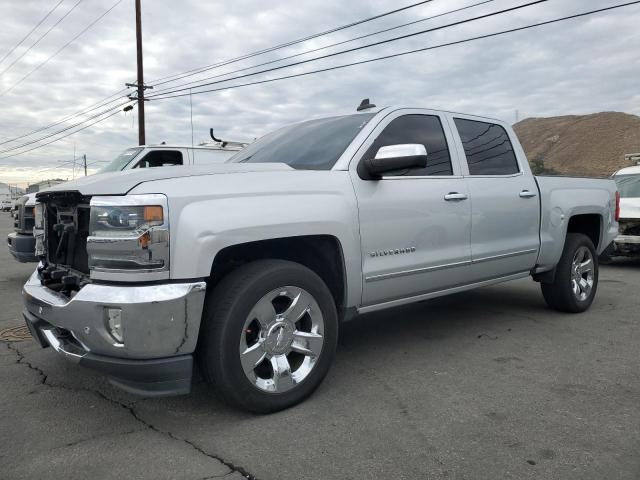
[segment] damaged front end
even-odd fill
[[[633,219],[621,218],[619,221],[619,234],[614,240],[615,255],[630,256],[640,256],[640,219]]]
[[[187,393],[190,389],[192,365],[203,307],[206,285],[205,281],[188,281],[172,282],[169,278],[169,250],[168,205],[164,195],[99,196],[88,197],[76,192],[46,192],[38,197],[41,206],[36,212],[35,226],[36,248],[41,262],[23,289],[25,320],[35,338],[45,347],[49,346],[69,359],[107,374],[111,382],[131,392],[147,395],[165,395]]]
[[[42,284],[51,290],[71,298],[85,285],[90,282],[87,252],[87,239],[89,235],[90,198],[82,196],[77,192],[62,192],[54,194],[44,195],[38,198],[39,202],[36,206],[34,217],[34,236],[36,240],[36,253],[40,259],[38,270]]]

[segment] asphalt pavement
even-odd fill
[[[523,280],[362,316],[342,326],[336,363],[316,393],[303,404],[265,417],[236,411],[217,400],[207,385],[197,378],[191,395],[147,400],[118,391],[100,375],[59,358],[50,348],[42,349],[32,340],[0,341],[0,479],[242,479],[432,479],[640,479],[640,261],[622,260],[601,268],[598,295],[590,311],[572,316],[547,309],[536,282]],[[3,246],[0,250],[0,338],[7,328],[22,326],[20,289],[35,265],[16,263]],[[9,214],[0,212],[0,235],[3,240],[13,227]],[[11,339],[20,340],[18,328]]]

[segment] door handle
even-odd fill
[[[519,194],[520,197],[523,198],[531,198],[536,196],[536,193],[532,192],[528,190],[522,190]]]
[[[447,201],[458,201],[465,200],[469,197],[465,194],[463,194],[456,192],[450,192],[444,196],[444,200]]]

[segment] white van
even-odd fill
[[[184,165],[201,165],[213,163],[222,163],[246,146],[248,143],[224,141],[218,143],[193,146],[169,145],[165,144],[155,145],[145,145],[128,148],[105,167],[101,169],[99,173],[120,171],[137,168],[147,168]]]

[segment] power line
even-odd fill
[[[44,168],[37,171],[37,173],[39,173],[60,168],[64,168],[64,166],[73,162],[74,161],[70,160],[68,161],[60,162],[59,165]],[[107,160],[99,160],[88,163],[87,162],[87,167],[97,164],[102,163],[109,163],[109,161]]]
[[[359,25],[381,18],[431,2],[434,0],[424,0],[419,2],[415,3],[370,17],[314,34],[305,37],[290,41],[265,49],[246,54],[233,58],[180,73],[167,76],[151,81],[150,84],[159,85],[171,82],[215,68],[274,51],[283,48],[294,45],[313,39]],[[172,78],[174,80],[166,80]]]
[[[18,136],[1,141],[0,145],[13,142],[15,141],[49,129],[66,122],[76,117],[79,117],[97,109],[127,97],[122,94],[128,91],[128,87],[107,97],[76,112],[43,127],[40,127],[27,133],[19,135]]]
[[[91,116],[84,120],[60,130],[22,144],[0,151],[0,155],[23,148],[26,146],[28,146],[59,134],[81,125],[88,121],[120,108],[120,107],[130,103],[130,101],[128,100],[122,103],[111,107]]]
[[[483,4],[491,2],[495,0],[484,0],[484,1],[464,7],[421,19],[354,38],[323,47],[269,62],[215,76],[210,78],[226,75],[280,61],[339,45],[378,34],[398,29],[407,26],[443,16],[464,10]],[[0,145],[6,144],[48,129],[61,124],[77,116],[80,116],[119,100],[119,97],[107,102],[105,101],[111,98],[127,91],[127,88],[105,98],[101,101],[51,124],[42,127],[21,135],[1,141]],[[386,15],[397,12],[399,10],[393,10],[362,21],[363,22]],[[336,31],[343,28],[348,28],[345,26],[331,30]],[[403,8],[410,8],[419,4],[414,4]],[[266,50],[276,49],[277,46]],[[158,94],[163,93],[162,89]]]
[[[431,28],[375,42],[368,44],[323,55],[309,59],[278,66],[225,79],[204,83],[194,87],[182,88],[177,87],[163,93],[170,94],[179,92],[193,88],[199,88],[238,79],[300,65],[349,53],[380,45],[389,43],[432,32],[499,15],[546,2],[549,0],[535,0],[524,4],[470,18]],[[158,93],[147,96],[150,99],[162,94]]]
[[[154,92],[154,95],[159,95],[174,88],[195,84],[203,81],[237,73],[259,67],[287,60],[305,55],[359,40],[416,24],[455,13],[462,11],[495,1],[496,0],[483,0],[483,1],[435,15],[427,17],[370,33],[362,35],[349,39],[324,46],[312,49],[299,53],[251,66],[216,75],[202,79],[189,82],[178,86],[170,87]]]
[[[28,38],[47,18],[53,13],[64,0],[60,0],[29,32],[15,45],[0,59],[0,64],[4,62],[4,60],[8,57]]]
[[[110,118],[119,113],[119,109],[107,116],[97,120],[77,130],[60,137],[52,140],[43,144],[33,147],[27,150],[0,157],[0,159],[4,159],[24,154],[29,152],[43,147],[50,144],[54,143],[90,127],[96,124],[106,120]]]
[[[12,62],[1,72],[0,71],[0,76],[4,75],[11,67],[21,59],[33,48],[37,45],[59,24],[84,0],[78,0],[70,9],[49,28],[33,43],[25,50]]]
[[[262,53],[298,43],[304,41],[323,35],[334,32],[370,21],[430,2],[434,0],[426,0],[371,17],[323,32],[300,39],[289,42],[257,52],[243,56],[243,58],[248,58]],[[105,101],[113,96],[126,91],[126,89],[104,99],[105,103],[102,103],[91,108],[82,110],[53,123],[19,136],[14,137],[0,142],[0,145],[6,144],[48,129],[61,124],[73,118],[90,112],[108,104],[115,102],[117,98],[109,102]],[[239,58],[229,60],[225,62],[231,63],[235,61],[239,61],[241,58]],[[173,76],[179,76],[183,74],[171,75]],[[492,0],[484,0],[488,2]],[[10,89],[3,93],[7,93]]]
[[[233,89],[238,88],[305,76],[318,73],[336,70],[352,66],[360,65],[403,56],[412,54],[465,43],[503,35],[569,20],[633,5],[639,4],[640,0],[634,1],[563,17],[555,19],[506,30],[445,43],[383,56],[351,63],[328,67],[311,71],[240,84],[195,92],[193,95]],[[160,100],[185,96],[190,94],[176,94],[155,98],[155,100]]]
[[[25,75],[17,82],[6,90],[0,94],[2,96],[13,90],[17,86],[51,60],[64,50],[68,46],[82,35],[91,28],[115,8],[119,4],[123,1],[121,0],[117,0],[109,9],[104,12],[60,48],[53,54],[30,71]],[[83,0],[79,0],[79,2]]]

